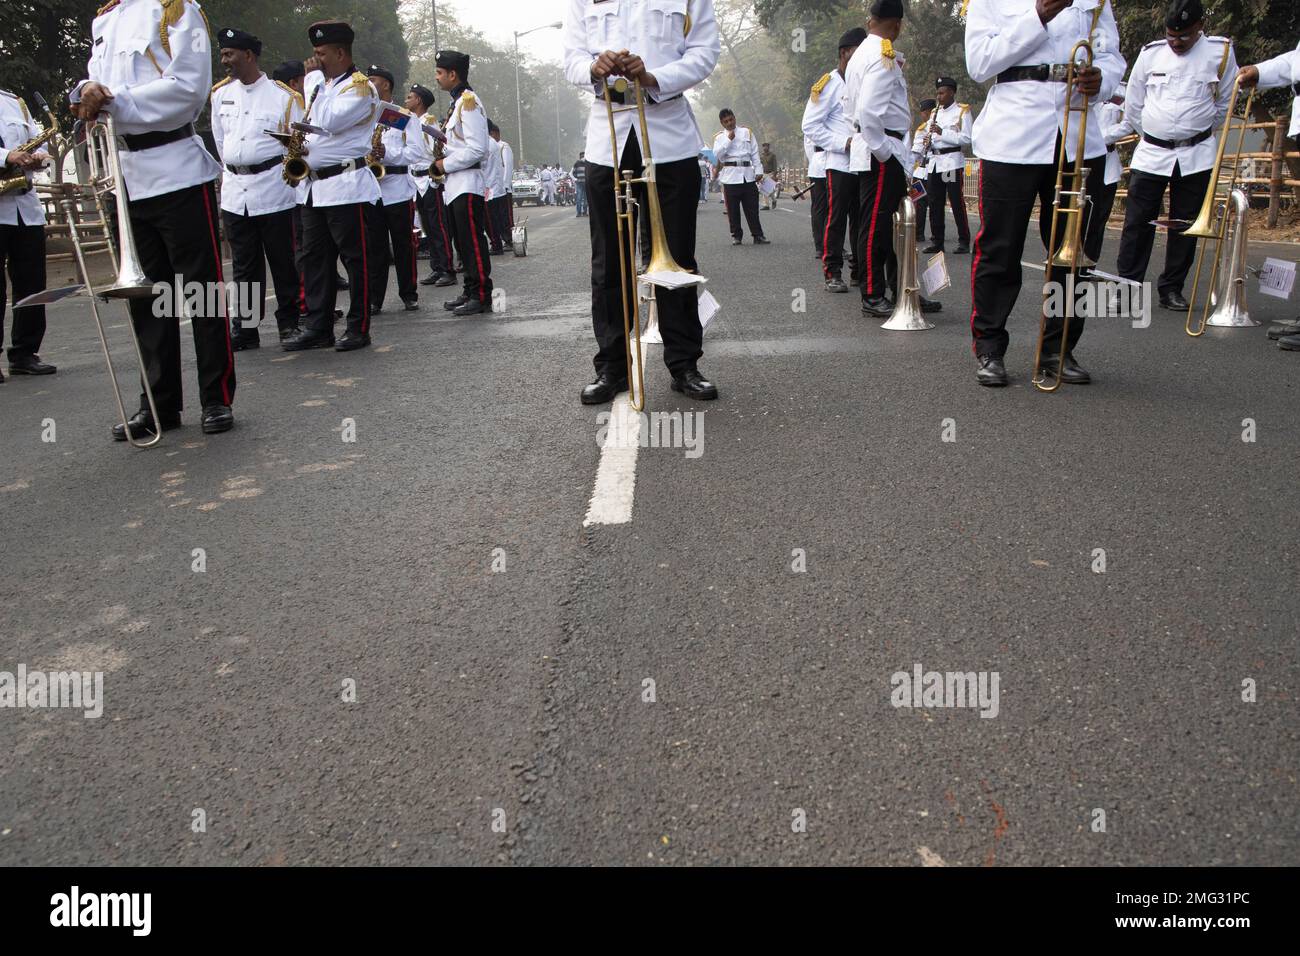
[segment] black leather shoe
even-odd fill
[[[452,314],[458,316],[468,316],[492,312],[492,306],[490,301],[485,302],[481,300],[467,300],[462,304],[456,308],[451,310]]]
[[[1072,355],[1068,353],[1062,366],[1061,381],[1065,384],[1085,385],[1091,383],[1091,375],[1079,365]],[[1055,362],[1044,362],[1040,370],[1040,378],[1050,382],[1055,380],[1057,376],[1057,367]]]
[[[918,296],[922,313],[936,313],[942,311],[942,304],[935,300],[928,299],[922,296]]]
[[[673,375],[671,386],[673,390],[682,393],[687,397],[703,401],[715,400],[719,397],[716,386],[705,379],[697,369],[689,369],[679,375]]]
[[[260,348],[260,336],[255,330],[251,331],[242,330],[232,335],[231,342],[232,351],[236,352],[240,351]]]
[[[432,272],[419,280],[419,285],[432,286],[437,282],[441,274]]]
[[[158,432],[152,414],[146,410],[140,410],[128,420],[132,438],[143,439],[151,437]],[[162,431],[170,430],[180,426],[180,415],[176,414],[171,416],[162,415]],[[112,436],[115,441],[127,441],[126,429],[121,422],[112,426]]]
[[[1284,336],[1277,339],[1278,345],[1281,350],[1296,351],[1300,351],[1300,334],[1295,334]]]
[[[279,341],[283,343],[302,330],[297,326],[292,326],[294,327],[279,330]]]
[[[970,249],[968,244],[959,242],[957,246],[954,248],[953,253],[955,255],[969,254]]]
[[[339,338],[335,348],[336,351],[348,351],[355,350],[369,346],[371,342],[370,334],[355,333],[351,331],[347,331]]]
[[[941,243],[933,242],[921,251],[925,254],[930,254],[942,252],[944,247]]]
[[[1006,386],[1009,380],[1002,359],[991,355],[982,355],[977,357],[978,364],[977,373],[977,380],[980,385],[992,387]]]
[[[204,408],[202,412],[201,423],[201,429],[206,434],[213,434],[228,431],[234,426],[234,417],[230,407],[223,405],[212,405]]]
[[[1159,303],[1161,307],[1169,310],[1185,312],[1190,308],[1189,304],[1184,298],[1181,293],[1175,291],[1159,295]]]
[[[370,309],[370,313],[373,317],[373,315],[381,314],[383,311],[383,305],[372,305]]]
[[[753,244],[756,245],[770,244],[770,240],[763,236],[758,236],[753,239]]]
[[[39,356],[33,355],[21,355],[15,357],[11,357],[9,361],[9,370],[11,374],[20,375],[47,375],[54,374],[57,370],[55,366],[40,361]]]
[[[826,291],[834,293],[848,293],[848,287],[844,282],[841,277],[836,276],[826,281]]]
[[[403,307],[404,311],[417,311],[419,307],[417,299],[403,300]]]
[[[469,301],[469,297],[463,294],[456,298],[443,303],[443,308],[448,311],[454,311]]]
[[[496,256],[502,255],[505,251],[504,247],[495,247],[490,249],[490,254]]]
[[[433,284],[436,287],[446,287],[456,285],[456,278],[454,274],[444,273],[439,275],[439,276]]]
[[[328,348],[334,346],[335,340],[332,334],[312,332],[306,329],[300,329],[281,343],[283,351],[295,351],[319,348]]]
[[[608,372],[600,372],[594,382],[584,387],[581,393],[581,403],[585,405],[603,404],[612,401],[616,395],[629,389],[627,379],[613,379]]]
[[[742,245],[744,239],[732,237],[732,245],[737,246]]]
[[[862,314],[872,317],[887,318],[892,314],[893,306],[884,296],[873,296],[867,298],[863,298],[861,308]]]
[[[1271,340],[1277,340],[1285,336],[1292,336],[1300,334],[1300,319],[1275,322],[1267,331],[1267,337]]]

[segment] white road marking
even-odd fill
[[[636,477],[635,473],[642,416],[631,411],[627,394],[617,396],[613,403],[604,443],[602,447],[593,492],[588,511],[583,523],[584,527],[596,524],[623,524],[631,521]]]

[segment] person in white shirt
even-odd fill
[[[1204,14],[1201,0],[1175,0],[1167,10],[1165,38],[1147,44],[1138,55],[1128,82],[1122,133],[1135,132],[1142,136],[1131,158],[1124,229],[1121,236],[1117,269],[1122,278],[1140,282],[1145,278],[1156,232],[1152,221],[1158,217],[1165,192],[1169,193],[1169,218],[1188,221],[1194,219],[1208,187],[1217,152],[1216,132],[1225,117],[1237,68],[1231,43],[1226,38],[1203,36]],[[1195,255],[1196,240],[1173,227],[1168,232],[1165,266],[1156,284],[1161,307],[1184,313],[1189,307],[1181,292]]]
[[[541,185],[542,201],[544,205],[553,205],[555,192],[554,185],[554,174],[549,165],[544,164],[540,173],[540,181]]]
[[[289,87],[269,79],[260,67],[261,40],[245,31],[230,27],[217,30],[220,61],[228,77],[214,86],[210,97],[212,133],[222,167],[221,214],[223,227],[232,252],[232,278],[240,287],[256,290],[252,296],[233,296],[228,303],[234,351],[260,347],[259,327],[265,311],[265,296],[260,290],[265,286],[268,262],[276,299],[275,315],[281,342],[298,330],[299,300],[299,277],[295,259],[293,213],[297,203],[295,190],[282,177],[285,147],[265,131],[290,132],[290,124],[303,120],[303,99]]]
[[[825,74],[812,86],[802,119],[802,132],[825,164],[826,178],[826,210],[821,243],[823,250],[822,264],[826,290],[833,293],[848,293],[848,288],[842,277],[844,236],[847,227],[851,236],[858,231],[860,216],[858,196],[858,177],[850,169],[852,139],[856,131],[845,100],[846,88],[843,76],[849,62],[866,37],[866,31],[860,27],[847,31],[839,40],[837,69]]]
[[[394,266],[400,300],[405,311],[418,310],[417,240],[415,234],[415,210],[416,184],[410,173],[413,164],[424,160],[427,167],[421,132],[413,119],[408,119],[407,128],[385,127],[381,137],[383,176],[380,180],[381,200],[377,209],[377,228],[372,258],[372,314],[381,312],[387,291],[389,264]],[[372,64],[366,73],[381,102],[392,102],[395,79],[390,70]]]
[[[927,179],[927,193],[931,244],[923,250],[927,255],[943,251],[945,235],[945,205],[950,205],[957,228],[958,242],[953,254],[968,254],[971,236],[964,196],[964,148],[971,143],[972,120],[969,105],[956,102],[957,81],[951,77],[939,77],[936,81],[936,107],[929,124],[931,162]]]
[[[496,176],[492,197],[488,202],[490,222],[493,228],[494,254],[500,254],[512,243],[510,221],[510,211],[512,202],[510,190],[513,160],[509,145],[501,140],[500,130],[496,123],[489,121],[489,134],[492,140],[490,151],[495,155],[494,164]]]
[[[702,151],[698,158],[701,176],[699,204],[706,203],[708,188],[712,172],[712,167],[705,155]],[[583,196],[583,181],[579,180],[579,210],[578,215],[582,216]],[[578,168],[575,164],[575,173]],[[583,162],[580,157],[580,163]]]
[[[1297,98],[1293,99],[1290,127],[1288,133],[1296,147],[1300,147],[1300,44],[1296,49],[1260,63],[1240,68],[1238,75],[1242,87],[1248,89],[1255,85],[1267,89],[1290,85]],[[1268,338],[1277,340],[1280,349],[1300,352],[1300,319],[1280,322],[1275,322],[1268,332]]]
[[[354,66],[352,51],[354,32],[344,21],[330,20],[313,23],[306,32],[314,51],[304,83],[307,123],[324,131],[305,135],[305,159],[310,171],[302,186],[303,220],[303,271],[307,296],[307,310],[300,331],[281,344],[286,351],[333,347],[342,352],[370,346],[372,280],[368,266],[372,252],[380,187],[366,164],[378,111],[378,97],[373,85]],[[334,259],[341,258],[351,286],[345,334],[335,340],[334,332],[336,291]]]
[[[445,309],[460,317],[492,312],[491,259],[487,239],[487,220],[485,175],[491,143],[487,128],[486,108],[468,84],[470,56],[456,51],[440,51],[436,57],[436,78],[440,88],[451,95],[452,108],[443,126],[447,137],[444,157],[436,161],[435,169],[446,176],[446,201],[451,213],[456,245],[464,266],[464,282],[461,296],[443,303]]]
[[[924,99],[918,105],[922,120],[913,132],[911,164],[913,181],[925,185],[934,162],[932,147],[933,136],[930,131],[930,119],[938,105],[935,99]],[[927,214],[929,203],[929,195],[923,194],[916,200],[916,240],[924,243],[927,224]]]
[[[490,118],[486,121],[489,140],[484,161],[484,172],[487,233],[491,255],[501,255],[504,251],[504,236],[500,230],[496,210],[499,206],[497,199],[501,196],[503,188],[501,180],[502,166],[500,151],[492,132],[496,124]]]
[[[1083,249],[1086,257],[1093,263],[1100,261],[1108,221],[1112,210],[1123,168],[1123,163],[1116,144],[1128,132],[1123,122],[1125,95],[1125,84],[1121,82],[1108,101],[1094,105],[1089,118],[1090,123],[1097,123],[1102,131],[1107,152],[1104,167],[1092,166],[1086,186],[1090,206],[1085,218]],[[1092,270],[1088,268],[1082,271],[1086,274]]]
[[[113,426],[113,439],[144,438],[179,425],[183,399],[179,324],[184,310],[191,321],[198,370],[202,430],[208,434],[227,431],[234,425],[235,368],[229,325],[224,312],[209,315],[205,301],[186,311],[174,284],[196,284],[208,290],[222,281],[215,182],[221,169],[193,127],[206,106],[213,79],[209,29],[199,5],[191,0],[173,0],[160,11],[158,0],[119,0],[101,8],[93,21],[88,76],[69,96],[78,117],[88,123],[106,112],[115,122],[123,182],[137,253],[147,279],[167,285],[160,302],[151,297],[129,299],[129,309],[161,421],[155,421],[143,392],[140,411],[127,422]]]
[[[980,229],[974,240],[972,267],[973,305],[971,321],[978,384],[995,388],[1009,383],[1004,360],[1009,341],[1006,323],[1022,287],[1021,263],[1028,224],[1036,203],[1039,207],[1039,233],[1045,248],[1049,241],[1066,93],[1077,106],[1079,93],[1098,100],[1108,99],[1123,77],[1125,65],[1110,0],[971,0],[966,12],[966,71],[976,83],[993,83],[972,131],[972,150],[980,160]],[[1073,356],[1084,326],[1082,314],[1070,319],[1062,381],[1073,384],[1085,384],[1091,378]],[[1055,379],[1064,315],[1049,316],[1042,345],[1042,375]],[[1094,66],[1076,70],[1073,91],[1064,89],[1066,62],[1077,40],[1091,38]],[[1098,124],[1089,123],[1084,151],[1086,168],[1105,166],[1106,146]],[[1079,113],[1074,111],[1065,148],[1067,163],[1075,162]],[[1053,268],[1052,281],[1065,282],[1065,270]]]
[[[816,260],[821,261],[824,253],[823,244],[827,211],[827,194],[825,156],[824,152],[816,152],[810,138],[804,135],[804,148],[807,164],[807,174],[811,207],[810,216]],[[852,240],[855,246],[857,240]]]
[[[0,90],[0,164],[7,164],[6,175],[23,174],[28,182],[21,189],[0,193],[0,341],[2,345],[6,303],[5,272],[7,267],[13,302],[46,289],[46,255],[45,218],[42,205],[31,184],[31,176],[49,161],[49,152],[45,145],[33,150],[18,149],[38,135],[39,131],[23,100],[10,92]],[[41,361],[38,354],[46,328],[45,306],[37,305],[14,310],[8,353],[10,374],[47,375],[56,372],[55,366]]]
[[[755,245],[768,244],[760,222],[757,181],[764,173],[758,146],[752,131],[746,127],[738,126],[734,112],[727,107],[718,113],[723,129],[715,137],[713,148],[716,159],[715,169],[722,186],[733,246],[742,244],[744,235],[741,219],[742,209]]]
[[[685,93],[708,78],[718,61],[720,42],[712,0],[693,0],[688,4],[654,0],[641,3],[592,3],[587,0],[568,0],[563,27],[564,69],[568,81],[592,95],[585,146],[591,251],[592,317],[598,350],[593,359],[597,379],[581,391],[583,404],[607,403],[628,387],[623,295],[635,302],[635,283],[624,282],[619,262],[614,193],[614,166],[640,176],[647,151],[652,154],[669,252],[682,268],[696,271],[695,245],[699,187],[697,157],[704,144]],[[697,363],[703,353],[696,288],[656,290],[664,360],[672,376],[672,388],[695,400],[715,400],[718,389],[701,375]],[[605,95],[618,106],[633,105],[634,82],[640,83],[650,144],[643,143],[635,109],[614,112],[614,136],[611,140]],[[626,94],[613,87],[618,75],[628,79]]]
[[[417,190],[417,205],[427,246],[430,271],[428,275],[418,281],[420,285],[443,287],[454,285],[456,281],[453,260],[451,228],[443,199],[443,177],[435,177],[432,167],[438,147],[436,138],[423,127],[428,126],[441,130],[440,126],[429,111],[436,100],[433,91],[419,84],[413,84],[406,96],[404,105],[410,110],[419,124],[418,136],[408,136],[408,142],[419,155],[411,160],[413,165],[410,171]]]

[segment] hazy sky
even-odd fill
[[[568,0],[438,0],[439,9],[445,6],[453,8],[460,21],[480,31],[491,40],[501,45],[513,45],[513,31],[522,31],[562,20]],[[561,58],[560,29],[545,29],[520,39],[520,48],[535,57],[558,62]]]

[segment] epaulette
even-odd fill
[[[463,108],[473,111],[477,108],[477,100],[472,90],[466,90],[462,95],[460,99]]]
[[[287,93],[296,101],[300,108],[305,109],[305,102],[303,96],[299,93],[294,88],[283,82],[278,80],[272,81],[280,88]]]
[[[96,17],[101,16],[109,12],[118,6],[120,0],[110,0],[110,2],[99,8],[96,12]]]
[[[358,71],[354,71],[350,78],[350,85],[356,91],[359,96],[370,96],[370,84],[368,79],[365,75]]]
[[[31,122],[31,116],[27,106],[23,98],[19,97],[16,97],[18,103],[25,120]]]
[[[162,7],[162,17],[160,22],[159,31],[162,46],[170,58],[171,54],[169,36],[169,29],[177,23],[183,17],[187,0],[159,0]]]
[[[211,92],[213,93],[232,82],[233,78],[228,76],[212,86]]]
[[[817,82],[812,85],[811,90],[811,98],[813,102],[817,102],[821,92],[829,82],[832,75],[828,72],[821,77]]]
[[[970,105],[967,103],[960,103],[956,105],[958,105],[960,109],[959,112],[959,116],[966,113],[970,111]]]
[[[1212,37],[1209,39],[1218,41],[1223,44],[1223,51],[1220,63],[1218,69],[1218,79],[1222,80],[1232,48],[1231,42],[1228,38],[1222,37]]]
[[[965,19],[967,15],[967,13],[971,0],[963,0],[958,14],[960,18]]]
[[[892,45],[892,41],[888,39],[882,39],[881,44],[881,54],[882,58],[893,60],[895,57],[895,52]]]

